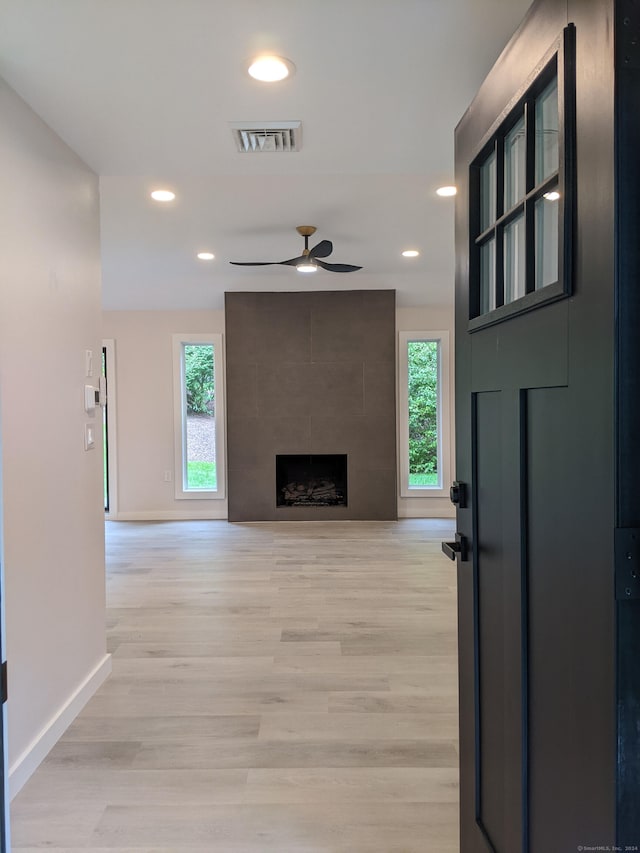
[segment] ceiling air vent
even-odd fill
[[[239,153],[288,152],[299,151],[301,146],[301,121],[280,121],[267,123],[247,122],[235,122],[230,125]]]

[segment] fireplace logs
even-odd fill
[[[335,483],[328,480],[312,480],[305,483],[299,482],[291,482],[282,488],[285,505],[293,506],[298,505],[313,505],[328,506],[339,505],[344,502],[343,497],[339,494]]]

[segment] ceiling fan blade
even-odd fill
[[[323,258],[328,256],[332,253],[333,249],[333,245],[331,241],[327,240],[323,240],[310,250],[310,256],[316,258]]]
[[[281,264],[294,266],[306,259],[304,255],[296,258],[290,259],[280,262],[236,262],[230,261],[230,263],[234,265],[249,266],[274,265],[281,265]]]
[[[315,262],[322,268],[332,272],[336,272],[345,273],[355,271],[362,269],[362,267],[360,266],[336,263],[328,263],[318,260]]]
[[[278,263],[285,265],[297,266],[299,264],[308,259],[304,255],[298,257],[283,261]]]

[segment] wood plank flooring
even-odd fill
[[[107,523],[109,644],[114,671],[11,805],[13,850],[20,853],[48,850],[57,853],[301,853],[458,853],[457,690],[455,568],[440,552],[440,540],[453,532],[450,521],[406,520],[396,522],[233,524],[222,522]]]

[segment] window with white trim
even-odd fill
[[[399,332],[399,407],[400,493],[402,497],[440,497],[448,494],[450,448],[449,443],[450,428],[449,409],[449,331],[428,332]]]
[[[225,497],[224,389],[224,376],[222,338],[221,334],[174,334],[173,339],[175,451],[175,498],[180,499],[213,499]]]

